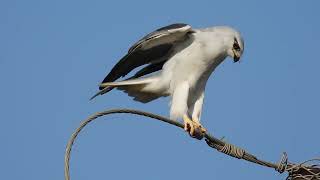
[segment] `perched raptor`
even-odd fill
[[[147,103],[160,97],[171,96],[171,102],[170,117],[176,120],[180,118],[184,120],[185,129],[193,137],[200,139],[205,131],[200,123],[200,119],[204,97],[206,83],[210,75],[221,62],[228,57],[233,58],[234,62],[239,61],[244,49],[244,42],[239,32],[232,28],[224,26],[219,26],[200,29],[193,29],[190,25],[178,23],[166,26],[158,29],[147,35],[137,42],[129,49],[127,54],[116,64],[102,82],[99,87],[100,91],[93,97],[104,94],[115,88],[122,90],[137,101]],[[139,67],[141,67],[132,77],[119,81],[115,81]]]

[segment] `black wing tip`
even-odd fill
[[[95,95],[90,98],[90,101],[97,97],[97,96],[102,95],[109,92],[110,91],[115,87],[103,87],[99,86],[99,90]]]
[[[100,95],[100,92],[97,93],[89,99],[89,101],[93,100],[95,98]]]
[[[99,87],[99,91],[95,94],[89,99],[90,101],[97,97],[98,96],[104,94],[102,93],[104,89],[100,86]]]

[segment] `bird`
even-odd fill
[[[190,136],[198,139],[202,139],[206,130],[200,123],[205,94],[205,89],[207,81],[214,70],[228,57],[232,58],[234,62],[238,62],[244,51],[244,41],[239,31],[229,26],[216,26],[196,29],[185,23],[176,23],[159,28],[148,34],[130,47],[126,55],[119,60],[103,80],[99,86],[99,92],[94,95],[91,99],[109,92],[115,88],[126,93],[136,101],[147,103],[159,98],[169,96],[170,98],[170,118],[174,120],[183,120],[184,126],[184,130],[188,132]],[[123,79],[126,75],[135,70],[136,72],[130,78]]]

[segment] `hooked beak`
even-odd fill
[[[239,61],[240,59],[240,53],[236,51],[233,50],[234,56],[233,55],[234,63],[235,63]]]
[[[236,56],[234,56],[234,63],[238,62],[240,59],[240,57]]]

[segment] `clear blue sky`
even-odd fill
[[[112,67],[134,42],[150,31],[165,25],[176,22],[188,23],[195,27],[204,27],[216,25],[230,25],[241,31],[245,41],[245,52],[240,64],[233,64],[230,58],[222,64],[208,82],[202,120],[207,129],[218,137],[226,136],[226,140],[242,147],[264,159],[272,161],[278,161],[282,152],[287,151],[290,161],[297,162],[320,156],[319,128],[320,124],[320,61],[319,54],[320,40],[319,1],[170,1],[81,1],[1,0],[0,5],[0,80],[2,84],[0,96],[1,115],[0,136],[0,179],[54,180],[63,178],[63,158],[66,144],[71,134],[81,121],[94,112],[112,108],[124,107],[142,109],[168,116],[168,99],[164,98],[149,104],[142,104],[134,102],[121,92],[114,91],[93,101],[88,100],[96,92],[98,84]],[[205,143],[193,140],[181,130],[168,125],[138,117],[119,115],[101,119],[86,128],[74,145],[71,163],[71,179],[193,179],[197,178],[212,179],[284,179],[286,175],[279,175],[273,170],[230,158],[207,147]]]

